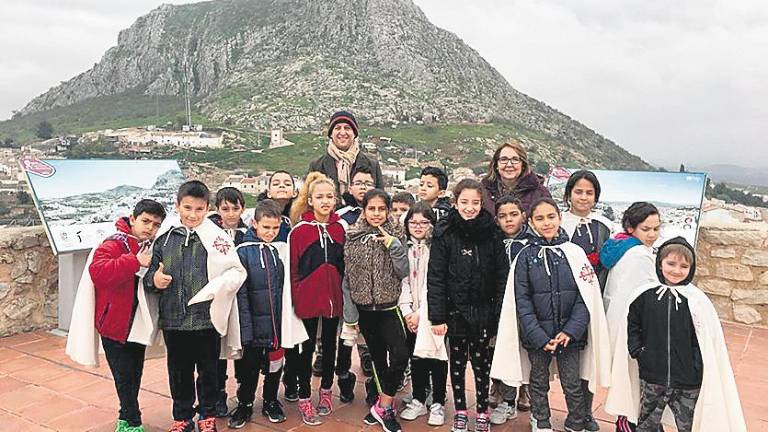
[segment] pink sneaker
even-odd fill
[[[302,417],[302,421],[306,424],[312,426],[323,424],[321,420],[318,416],[312,404],[310,399],[299,399],[298,408]]]
[[[317,407],[317,413],[321,416],[326,416],[330,415],[333,409],[332,398],[332,389],[320,389],[319,400]]]

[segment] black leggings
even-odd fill
[[[413,397],[421,403],[425,403],[427,390],[430,386],[430,380],[431,378],[433,403],[438,403],[445,406],[448,366],[449,362],[431,358],[421,358],[411,356],[411,376],[413,393]],[[409,347],[412,354],[415,346],[416,334],[408,331],[408,337]]]
[[[169,377],[171,394],[173,401],[173,418],[178,421],[192,419],[195,413],[193,408],[196,398],[196,390],[201,418],[213,417],[216,412],[215,407],[219,388],[217,380],[217,366],[220,349],[221,337],[214,329],[207,330],[187,331],[164,330],[163,334],[167,353],[167,366]],[[195,370],[198,376],[195,381]]]
[[[465,373],[467,361],[471,362],[475,380],[476,402],[477,413],[487,413],[488,405],[491,358],[488,333],[483,330],[482,334],[464,337],[449,337],[449,353],[451,377],[451,383],[453,388],[454,406],[456,411],[463,411],[467,410],[465,388]]]
[[[129,426],[136,427],[142,424],[138,398],[143,370],[146,346],[130,342],[123,344],[101,336],[102,345],[112,374],[120,403],[119,419],[127,421]]]
[[[296,348],[286,350],[286,375],[285,380],[286,386],[291,386],[298,381],[299,398],[306,399],[311,396],[311,389],[312,359],[315,348],[317,330],[319,321],[321,326],[321,336],[323,347],[326,352],[335,353],[336,349],[338,317],[330,318],[311,318],[302,320],[309,338],[301,346],[301,352]],[[333,383],[335,359],[335,355],[322,355],[322,368],[321,389],[331,389]]]
[[[368,341],[368,346],[374,366],[374,380],[377,385],[378,392],[387,396],[394,396],[404,375],[410,354],[404,323],[399,308],[374,311],[359,310],[359,327],[366,341]]]
[[[259,378],[260,371],[265,375],[264,384],[262,390],[262,396],[264,401],[273,401],[277,399],[277,394],[282,368],[274,372],[270,373],[269,348],[246,346],[243,350],[243,355],[241,359],[235,361],[235,375],[239,384],[237,391],[237,397],[240,404],[252,404],[254,400]]]

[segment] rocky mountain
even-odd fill
[[[220,0],[176,6],[163,5],[137,20],[131,27],[120,32],[117,42],[94,67],[31,100],[17,115],[21,117],[112,95],[135,94],[178,96],[188,91],[196,106],[212,123],[260,128],[313,129],[321,127],[335,108],[350,108],[367,124],[375,125],[401,121],[472,122],[512,123],[538,136],[537,141],[558,143],[571,151],[576,159],[610,161],[610,167],[645,168],[649,165],[572,118],[512,88],[510,84],[474,50],[454,34],[434,26],[412,0]]]

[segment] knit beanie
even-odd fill
[[[353,131],[356,138],[358,137],[358,126],[355,118],[352,113],[345,111],[338,111],[332,115],[330,119],[329,126],[327,134],[330,139],[333,130],[336,124],[341,123],[345,123],[349,124]]]

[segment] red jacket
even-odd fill
[[[92,261],[88,269],[95,288],[95,327],[99,334],[105,337],[122,343],[126,342],[133,319],[137,285],[137,280],[135,273],[141,268],[136,255],[140,248],[137,238],[131,235],[131,229],[128,218],[121,218],[115,224],[118,232],[104,240],[94,253]]]
[[[290,251],[290,268],[292,301],[296,315],[302,319],[321,317],[337,317],[342,315],[343,299],[341,285],[344,268],[343,246],[345,241],[345,232],[338,215],[331,213],[328,224],[322,224],[316,221],[314,214],[310,211],[301,216],[303,222],[294,227],[289,235]]]

